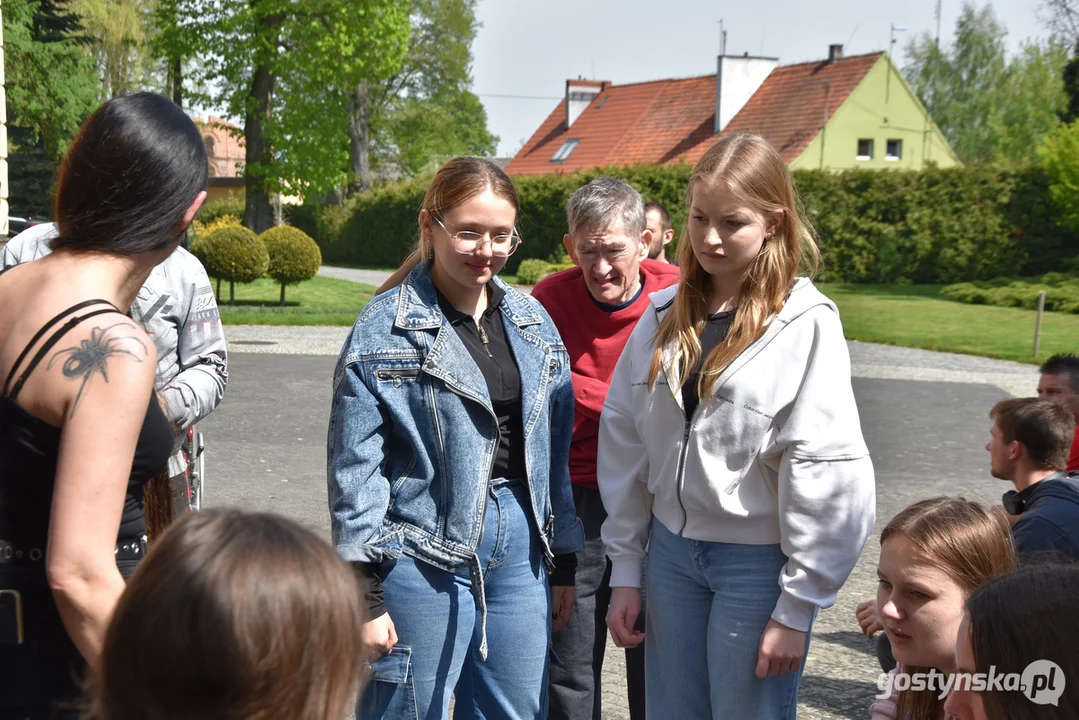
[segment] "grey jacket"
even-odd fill
[[[154,340],[158,356],[156,386],[168,405],[167,416],[183,430],[203,419],[220,404],[227,384],[227,352],[218,309],[207,274],[199,261],[182,247],[153,269],[130,309],[131,316]],[[32,227],[11,239],[0,254],[3,269],[37,259],[50,253],[49,241],[58,234],[54,223]],[[184,466],[175,455],[169,463],[170,475],[180,474]]]

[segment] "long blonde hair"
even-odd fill
[[[750,134],[737,134],[720,140],[703,156],[694,169],[687,188],[687,208],[691,205],[694,186],[701,182],[721,181],[742,201],[764,215],[781,214],[773,236],[765,241],[749,268],[734,299],[735,318],[725,339],[703,362],[698,384],[698,394],[703,399],[709,396],[720,374],[740,354],[763,334],[767,323],[782,307],[800,268],[812,276],[819,260],[819,252],[810,227],[804,218],[786,165],[776,150],[763,138]],[[672,365],[681,369],[676,389],[680,389],[689,373],[700,358],[701,348],[699,336],[707,320],[707,303],[713,280],[696,258],[690,240],[687,220],[679,246],[679,257],[682,273],[672,307],[660,323],[653,340],[655,345],[649,376],[649,388],[653,387],[663,367],[664,348],[673,347]]]

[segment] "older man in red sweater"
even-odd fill
[[[601,176],[576,191],[567,203],[568,232],[563,241],[577,267],[548,276],[535,286],[532,295],[547,309],[562,337],[570,357],[575,401],[575,411],[569,462],[576,508],[585,530],[585,547],[578,555],[575,604],[569,625],[553,636],[553,647],[562,665],[551,665],[550,716],[552,720],[598,720],[601,716],[601,674],[607,631],[605,619],[610,597],[610,566],[599,531],[606,516],[597,487],[596,470],[599,420],[615,365],[639,318],[649,306],[648,295],[678,282],[678,267],[647,259],[651,236],[646,227],[644,203],[639,193],[623,181]],[[644,661],[642,645],[626,651],[630,711],[632,720],[644,719]],[[636,629],[643,629],[643,611]]]
[[[1039,396],[1059,401],[1071,410],[1077,422],[1077,426],[1067,465],[1067,471],[1079,471],[1079,357],[1073,354],[1061,354],[1050,357],[1040,368],[1040,376],[1037,391]]]

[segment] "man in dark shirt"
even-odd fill
[[[1006,511],[1017,518],[1012,528],[1018,554],[1024,563],[1055,555],[1071,560],[1079,559],[1079,479],[1068,476],[1065,469],[1075,430],[1075,422],[1071,410],[1058,402],[1042,398],[1014,398],[998,402],[989,413],[994,420],[987,449],[991,458],[991,473],[997,478],[1010,481],[1015,489],[1005,494],[1003,500]]]

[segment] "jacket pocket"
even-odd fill
[[[419,375],[419,368],[378,368],[374,371],[379,382],[387,382],[391,383],[396,387],[401,387],[404,382],[409,381],[415,381]]]

